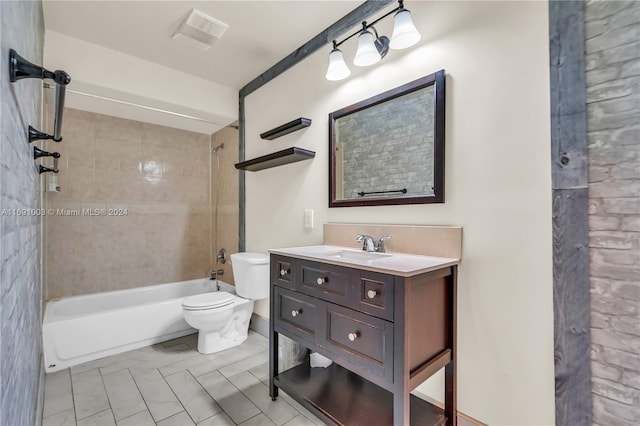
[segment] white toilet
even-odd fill
[[[235,283],[236,295],[228,292],[222,291],[201,294],[185,298],[182,303],[184,318],[188,324],[199,330],[197,350],[201,353],[206,354],[218,352],[241,344],[248,337],[248,328],[254,305],[254,301],[268,297],[269,291],[269,256],[259,253],[243,252],[231,254],[231,259]]]

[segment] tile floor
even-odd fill
[[[301,426],[323,425],[323,423],[281,391],[277,401],[271,401],[266,383],[268,372],[268,340],[256,333],[250,331],[249,338],[242,345],[212,355],[202,355],[196,351],[197,334],[89,362],[46,376],[43,426],[137,426],[156,425],[160,426],[221,425],[263,426],[272,425]]]

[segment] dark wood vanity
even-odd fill
[[[269,384],[271,398],[276,398],[280,388],[324,421],[341,425],[456,425],[456,302],[457,264],[444,266],[409,276],[402,276],[271,253],[270,357]],[[288,337],[334,361],[328,368],[310,368],[308,357],[302,364],[284,371],[278,371],[278,334]],[[409,393],[444,366],[445,370],[445,403],[442,409]]]

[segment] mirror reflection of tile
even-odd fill
[[[434,99],[434,85],[425,88],[380,104],[375,107],[363,109],[336,120],[337,139],[341,141],[337,154],[342,160],[343,194],[337,194],[338,198],[347,199],[362,198],[359,193],[363,192],[367,195],[380,196],[379,192],[390,191],[398,191],[395,195],[402,195],[405,188],[408,195],[433,195],[434,165]],[[378,194],[366,194],[371,192]]]

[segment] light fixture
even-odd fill
[[[391,39],[390,46],[393,49],[404,49],[414,45],[420,40],[421,34],[418,32],[413,23],[410,11],[404,8],[402,0],[400,4],[398,12],[394,15],[394,27]]]
[[[330,54],[329,59],[329,64],[326,75],[326,80],[334,81],[341,80],[348,77],[351,73],[351,72],[344,60],[342,52],[337,48],[337,44],[335,40],[333,42],[333,49]]]
[[[410,11],[404,8],[403,0],[399,0],[396,8],[369,24],[365,21],[362,22],[362,28],[340,41],[333,40],[333,48],[329,57],[329,64],[326,75],[327,79],[333,81],[341,80],[348,77],[351,72],[346,64],[342,52],[337,47],[358,34],[357,49],[353,64],[362,67],[372,65],[384,58],[390,48],[395,49],[402,49],[407,48],[417,43],[422,38],[413,23]],[[395,12],[394,27],[391,40],[385,36],[379,36],[374,25]]]
[[[362,23],[363,27],[358,38],[358,42],[357,51],[354,60],[354,65],[359,66],[367,66],[372,65],[380,61],[386,54],[389,48],[389,39],[385,36],[379,37],[375,27],[371,26],[368,27],[366,21]],[[367,28],[370,28],[374,31],[375,35],[370,32]]]

